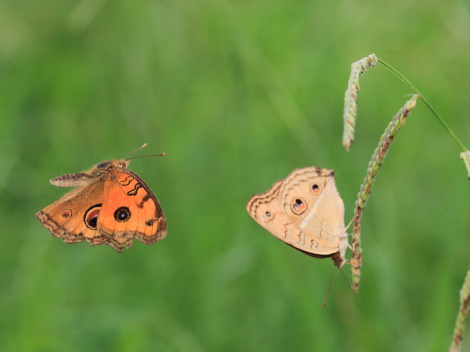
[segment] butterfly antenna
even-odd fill
[[[332,282],[333,276],[333,270],[331,273],[329,282],[326,294],[325,299],[323,303],[322,308],[323,310],[326,307],[329,296],[329,294]]]
[[[134,157],[132,158],[128,158],[124,160],[130,160],[140,158],[148,157],[163,156],[167,154],[165,153],[160,153],[162,154],[147,155]]]
[[[123,159],[125,160],[129,160],[128,157],[129,156],[146,147],[147,145],[147,143],[144,143],[142,146],[131,152],[127,154],[125,158]]]
[[[147,143],[144,143],[143,145],[130,153],[123,159],[126,160],[130,160],[139,158],[150,157],[159,156],[163,156],[167,153],[165,153],[150,155],[138,156],[130,158],[127,157],[146,147],[147,145]]]

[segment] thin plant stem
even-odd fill
[[[439,121],[444,127],[450,135],[459,146],[463,152],[469,150],[465,146],[456,135],[449,126],[431,105],[425,98],[417,88],[405,77],[397,70],[392,66],[383,60],[378,57],[378,62],[383,65],[387,68],[393,73],[409,87],[417,94],[418,94],[425,105],[429,108],[432,113]]]

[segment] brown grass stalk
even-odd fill
[[[470,269],[467,273],[463,286],[460,292],[460,305],[459,310],[456,321],[450,352],[461,352],[461,346],[468,316],[470,305]]]
[[[351,257],[353,290],[357,293],[359,289],[359,285],[361,273],[362,259],[361,236],[361,226],[360,222],[363,210],[369,197],[373,185],[379,170],[392,142],[400,129],[406,121],[407,117],[415,106],[419,95],[414,95],[399,111],[392,120],[381,137],[379,144],[374,153],[368,167],[367,174],[361,186],[355,206],[355,211],[353,220],[352,249],[352,259]]]

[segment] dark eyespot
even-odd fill
[[[271,213],[268,211],[267,212],[266,210],[265,215],[269,217],[271,216]]]
[[[89,228],[95,231],[97,227],[97,223],[99,215],[101,208],[101,204],[96,204],[88,209],[85,213],[84,218],[85,225]]]
[[[129,220],[131,216],[131,212],[130,212],[129,208],[125,207],[121,207],[117,209],[114,214],[114,218],[119,222],[125,222]]]
[[[72,215],[72,211],[69,209],[65,209],[67,210],[63,210],[61,214],[62,217],[65,218],[70,218]]]
[[[90,226],[87,226],[93,229],[96,229],[97,227],[97,225],[98,215],[94,216],[93,218],[89,219],[88,218],[88,223],[86,223]]]
[[[293,209],[294,214],[299,215],[303,213],[307,208],[307,203],[302,200],[303,199],[298,198],[296,199],[295,199],[291,205],[292,211]]]
[[[314,194],[317,194],[321,193],[321,187],[317,184],[313,184],[311,190],[312,188],[312,190]]]

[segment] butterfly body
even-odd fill
[[[310,256],[321,258],[331,257],[339,268],[345,263],[344,255],[348,244],[344,223],[344,205],[336,188],[333,170],[324,169],[315,167],[309,167],[295,170],[286,178],[275,183],[267,192],[254,195],[247,204],[247,211],[257,222],[272,234],[287,244]]]
[[[139,239],[142,243],[151,244],[166,237],[167,229],[166,221],[158,200],[150,189],[138,175],[127,168],[130,160],[114,160],[100,163],[89,170],[74,174],[68,174],[57,177],[50,181],[52,185],[59,187],[77,187],[57,201],[40,211],[36,215],[42,225],[46,228],[56,237],[60,238],[67,243],[78,243],[85,240],[94,245],[107,244],[120,252],[132,246],[134,239]]]

